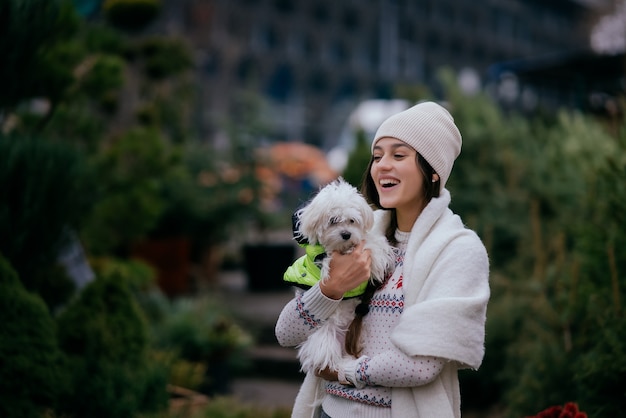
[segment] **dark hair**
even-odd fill
[[[359,342],[363,318],[369,311],[369,304],[375,292],[382,284],[374,284],[370,281],[363,295],[359,304],[355,309],[355,317],[347,330],[345,342],[345,348],[347,353],[356,357],[360,355],[361,349]],[[395,232],[397,228],[397,222],[396,209],[392,208],[388,209],[381,206],[379,196],[373,179],[371,175],[371,168],[374,160],[372,156],[363,177],[361,191],[370,204],[379,209],[391,210],[391,221],[386,231],[387,240],[394,245],[398,244],[395,238]],[[423,181],[422,188],[424,192],[424,197],[427,204],[433,198],[439,197],[440,191],[440,179],[434,182],[432,180],[433,175],[436,174],[431,165],[423,158],[421,154],[416,153],[416,163],[423,175]]]
[[[370,280],[362,296],[360,302],[355,309],[355,317],[351,322],[346,333],[345,344],[345,348],[347,353],[355,357],[359,356],[362,349],[359,343],[362,325],[362,318],[369,313],[369,304],[375,292],[383,283],[374,283]]]

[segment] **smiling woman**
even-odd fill
[[[394,247],[395,264],[381,285],[365,292],[355,310],[355,318],[345,332],[335,337],[344,344],[342,358],[337,367],[308,372],[294,406],[293,417],[310,417],[319,412],[324,417],[356,416],[382,418],[397,416],[459,418],[461,414],[458,370],[466,368],[477,369],[483,360],[486,312],[490,292],[488,281],[489,269],[487,253],[478,236],[464,226],[463,221],[448,208],[452,198],[445,186],[461,147],[461,136],[450,113],[443,106],[426,101],[390,117],[380,125],[371,144],[372,155],[362,188],[369,203],[376,207],[374,228],[385,233],[386,240]],[[367,282],[372,271],[362,259],[360,250],[347,254],[334,253],[330,263],[330,272],[322,286],[316,284],[307,290],[298,290],[294,299],[285,306],[276,324],[276,337],[282,345],[299,347],[339,310],[343,295],[356,284]],[[322,411],[313,411],[320,404]]]

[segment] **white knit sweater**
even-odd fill
[[[369,329],[364,341],[364,356],[359,359],[347,358],[343,366],[346,377],[357,385],[354,404],[346,400],[348,393],[334,382],[325,382],[311,374],[306,376],[294,406],[292,417],[315,417],[319,412],[318,406],[323,400],[327,411],[334,418],[341,418],[343,411],[351,411],[353,416],[405,418],[460,417],[460,397],[457,372],[459,368],[478,368],[484,355],[484,326],[489,295],[487,254],[480,240],[474,232],[465,228],[460,219],[449,210],[450,194],[444,189],[440,197],[431,200],[417,220],[409,236],[402,271],[402,291],[394,296],[403,296],[403,310],[389,319],[393,322],[387,329],[378,322],[381,318],[372,310],[367,317]],[[285,307],[277,322],[276,337],[283,346],[294,346],[303,341],[315,328],[316,324],[330,316],[339,302],[326,298],[315,287],[296,298]],[[430,360],[434,370],[426,372],[397,373],[406,370],[407,365]],[[384,230],[389,221],[389,211],[377,211],[377,228]],[[378,339],[386,332],[390,338],[390,350],[381,350]],[[379,404],[363,402],[363,395],[375,396]],[[376,294],[382,297],[393,296],[393,292],[382,289]],[[324,399],[326,391],[337,395]],[[404,368],[393,371],[394,365]],[[399,272],[394,275],[397,284]]]

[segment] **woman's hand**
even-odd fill
[[[365,250],[363,241],[350,253],[346,254],[342,254],[336,251],[332,253],[332,257],[330,263],[330,269],[328,277],[320,282],[320,289],[325,296],[332,299],[338,300],[342,298],[344,293],[357,287],[370,278],[371,260],[371,254],[370,250]]]
[[[317,370],[315,374],[316,376],[328,381],[338,381],[338,373],[336,370],[332,370],[328,368],[327,368],[323,370]]]

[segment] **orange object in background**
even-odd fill
[[[327,161],[326,156],[321,149],[313,145],[295,141],[293,142],[279,142],[272,145],[269,149],[269,159],[275,170],[282,174],[295,179],[310,178],[319,185],[323,185],[335,179],[338,175],[330,166]]]

